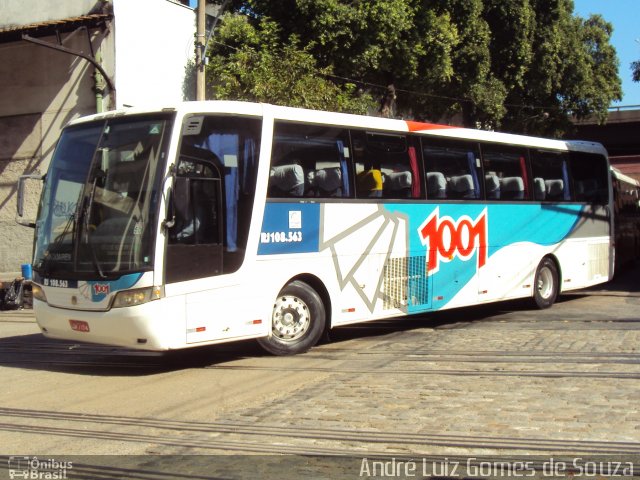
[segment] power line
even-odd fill
[[[469,98],[448,96],[400,88],[395,88],[396,92],[425,97],[462,103],[469,102],[476,104],[475,101]],[[387,86],[365,81],[323,72],[317,69],[314,70],[318,75],[364,86],[371,87],[385,91],[387,90]],[[509,108],[515,108],[546,111],[557,108],[550,106],[541,106],[521,104],[503,103],[502,105]],[[240,48],[215,40],[211,40],[211,42],[239,52]],[[251,53],[257,56],[257,52],[253,48],[249,47]]]

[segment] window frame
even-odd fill
[[[485,201],[495,201],[501,203],[512,203],[533,202],[533,192],[531,178],[530,155],[530,147],[519,145],[488,142],[481,142],[480,145],[482,169],[485,189]],[[492,153],[505,154],[509,155],[514,153],[519,155],[518,161],[512,163],[519,163],[519,171],[521,175],[515,175],[501,176],[497,174],[488,173],[487,162],[488,153]],[[489,183],[498,188],[498,190],[496,198],[489,198]],[[503,187],[507,187],[506,192],[511,192],[507,198],[503,196]],[[492,175],[490,180],[488,175]],[[521,193],[522,197],[518,198]],[[490,151],[494,148],[494,152]]]
[[[484,182],[480,181],[483,174],[480,145],[478,141],[454,137],[441,137],[423,136],[421,140],[421,151],[423,162],[424,177],[426,185],[427,200],[450,202],[481,202],[485,200],[484,195],[485,189]],[[433,170],[429,168],[438,168],[437,162],[435,166],[427,156],[425,151],[427,146],[434,146],[442,149],[447,148],[457,148],[462,152],[466,150],[467,162],[465,173],[459,173],[455,175],[449,175],[450,171]],[[455,177],[471,177],[472,188],[466,189],[466,192],[475,191],[475,196],[469,197],[469,193],[458,192],[460,197],[448,196],[449,187],[457,188],[456,180],[451,181]],[[444,191],[436,194],[446,196],[433,196],[429,195],[430,186],[429,173],[435,173],[440,175],[430,177],[437,180],[431,180],[432,185],[431,190],[437,185],[440,190],[444,187]],[[469,158],[469,154],[473,154],[473,158]]]

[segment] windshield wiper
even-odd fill
[[[47,246],[45,255],[43,257],[40,261],[39,267],[42,268],[42,275],[46,278],[51,272],[52,255],[57,247],[62,243],[64,239],[70,231],[70,228],[73,224],[73,228],[72,232],[75,231],[76,219],[76,212],[70,214],[62,231],[54,240],[54,241]]]
[[[89,228],[90,226],[90,217],[97,185],[97,182],[99,175],[96,175],[93,180],[91,190],[88,198],[85,198],[84,207],[81,214],[82,218],[83,230],[85,242],[89,248],[92,263],[97,274],[103,279],[107,278],[103,271],[99,262],[92,242]]]

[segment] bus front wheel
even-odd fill
[[[272,314],[272,330],[269,336],[258,340],[259,344],[270,353],[277,355],[288,355],[306,352],[318,342],[324,330],[326,315],[325,308],[321,298],[317,292],[305,282],[299,281],[293,281],[285,286],[280,292],[274,303]]]
[[[536,270],[534,285],[534,291],[533,298],[538,308],[543,309],[551,307],[555,301],[557,297],[559,289],[559,276],[557,267],[554,261],[547,257],[542,259]]]

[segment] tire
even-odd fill
[[[554,261],[548,257],[544,257],[537,268],[534,281],[534,289],[533,298],[538,309],[545,309],[551,307],[557,298],[559,291],[559,275],[557,267]]]
[[[301,281],[293,281],[285,286],[280,292],[274,303],[272,315],[272,331],[268,337],[258,339],[258,343],[267,351],[275,355],[291,355],[306,352],[317,343],[323,333],[326,320],[326,313],[324,304],[318,293],[306,283]]]

